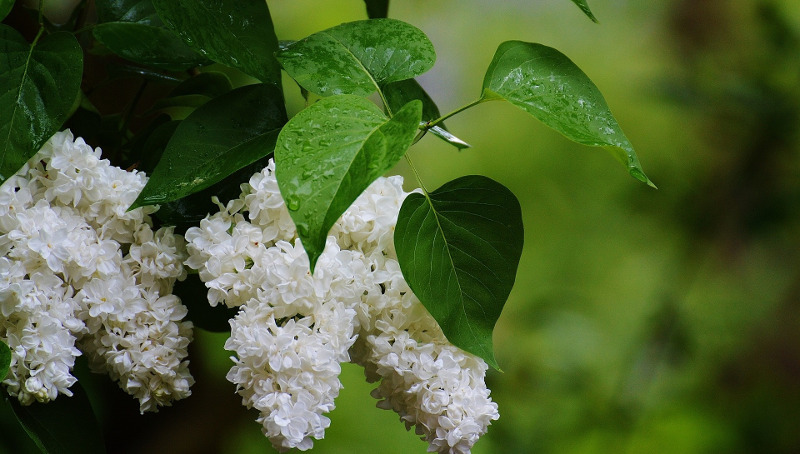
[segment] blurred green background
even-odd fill
[[[489,371],[487,380],[502,415],[472,452],[479,453],[800,453],[800,4],[795,0],[610,0],[589,2],[600,23],[594,25],[569,1],[394,0],[388,14],[423,29],[439,54],[436,66],[419,80],[445,113],[479,97],[483,75],[498,44],[511,38],[554,46],[572,59],[600,88],[658,191],[636,182],[607,152],[571,143],[508,103],[485,103],[448,120],[449,129],[474,147],[460,152],[429,136],[410,151],[428,189],[465,174],[484,174],[508,186],[521,201],[527,236],[515,287],[494,333],[496,355],[504,372]],[[154,415],[138,416],[137,405],[101,377],[87,377],[101,393],[94,403],[105,424],[110,453],[274,453],[224,376],[231,363],[222,347],[226,336],[197,330],[191,368],[197,380],[192,397]],[[315,443],[314,453],[424,453],[428,445],[406,430],[395,414],[376,408],[360,368],[347,365],[342,378],[344,385],[325,438]],[[296,39],[337,24],[366,17],[362,0],[268,1],[279,39]],[[18,430],[3,416],[0,451],[25,452],[31,447],[15,441]],[[303,106],[298,89],[287,81],[291,115]],[[394,172],[406,175],[407,190],[417,185],[404,162]]]

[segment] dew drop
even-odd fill
[[[287,208],[291,211],[297,211],[300,207],[300,203],[298,199],[291,196],[287,198]]]

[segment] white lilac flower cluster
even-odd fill
[[[29,163],[0,187],[0,339],[12,349],[10,372],[2,383],[23,405],[54,400],[59,394],[72,395],[70,388],[77,380],[71,373],[76,357],[86,353],[92,371],[108,373],[124,390],[138,399],[142,413],[188,396],[193,379],[188,371],[187,348],[192,338],[191,323],[182,321],[187,311],[172,291],[174,282],[187,276],[182,263],[186,258],[185,241],[169,227],[153,231],[150,216],[152,207],[126,211],[146,182],[146,175],[113,167],[82,140],[65,131],[55,134]]]
[[[381,382],[373,394],[379,407],[396,411],[404,422],[429,442],[429,451],[465,454],[499,415],[483,379],[487,368],[484,361],[449,344],[434,320],[410,290],[401,273],[393,246],[393,234],[399,209],[407,193],[402,190],[402,177],[379,178],[363,193],[334,226],[312,277],[309,264],[277,185],[273,161],[245,185],[241,197],[234,200],[187,231],[188,266],[197,269],[208,290],[209,303],[241,308],[231,323],[231,335],[224,348],[234,352],[234,365],[226,377],[235,384],[245,406],[258,409],[263,432],[279,450],[312,448],[313,439],[320,439],[331,422],[324,414],[334,409],[334,401],[342,386],[338,378],[341,362],[350,361],[364,366],[368,380]]]

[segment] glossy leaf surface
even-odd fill
[[[182,121],[175,131],[147,184],[131,208],[176,200],[213,185],[237,170],[254,162],[273,151],[278,132],[286,121],[286,117],[281,94],[276,87],[270,84],[257,84],[236,89],[203,105]]]
[[[323,96],[346,94],[366,96],[374,92],[383,84],[413,78],[425,72],[433,66],[436,57],[432,44],[422,31],[407,23],[392,19],[373,19],[342,24],[314,34],[288,45],[276,54],[283,67],[296,82],[310,92]]]
[[[555,49],[539,44],[516,41],[508,41],[500,45],[485,75],[482,95],[483,99],[504,99],[521,108],[545,124],[572,140],[585,145],[603,147],[625,166],[633,177],[654,187],[642,170],[633,147],[621,129],[597,87],[572,61]]]
[[[366,99],[351,95],[341,95],[323,99],[300,112],[288,122],[281,132],[275,149],[276,175],[280,189],[309,258],[312,271],[324,248],[328,232],[341,215],[372,182],[391,168],[401,158],[413,141],[421,118],[422,106],[420,101],[413,101],[401,109],[390,119],[374,104]]]
[[[0,184],[19,170],[63,124],[74,104],[79,91],[83,67],[83,53],[75,37],[71,33],[60,32],[45,36],[33,45],[29,45],[22,36],[11,27],[0,24]]]
[[[93,31],[95,38],[113,53],[123,58],[137,63],[156,68],[178,71],[195,67],[209,62],[207,58],[190,48],[172,31],[165,28],[141,23],[127,22],[109,22],[96,25]]]
[[[159,26],[164,24],[158,16],[151,0],[96,0],[95,2],[99,23],[110,22],[130,22],[148,25]]]
[[[54,400],[45,404],[37,403],[27,406],[23,406],[13,397],[8,399],[18,420],[30,437],[43,453],[54,454],[98,454],[106,452],[101,431],[93,412],[87,395],[78,382],[69,389],[74,393],[72,397],[61,395]]]
[[[482,176],[465,176],[449,182],[427,196],[413,192],[405,200],[399,213],[394,238],[399,264],[409,286],[438,323],[451,343],[482,358],[497,369],[492,347],[492,331],[513,286],[523,244],[523,229],[520,206],[515,196],[501,184]]]
[[[278,42],[267,5],[263,0],[154,0],[153,4],[162,20],[182,37],[186,43],[198,49],[202,54],[215,61],[238,69],[266,83],[271,83],[280,89],[281,81],[280,67],[274,56],[278,48]]]

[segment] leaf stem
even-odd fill
[[[391,118],[393,115],[393,113],[386,98],[384,94],[380,88],[379,87],[377,91],[386,109],[387,115]]]
[[[408,163],[413,172],[416,179],[424,193],[426,198],[429,198],[429,192],[426,188],[421,178],[419,173],[413,163],[408,153],[405,153],[404,157]]]
[[[425,124],[425,129],[430,129],[430,128],[439,124],[445,120],[459,113],[472,107],[482,103],[491,100],[484,97],[478,99],[449,113],[434,120],[430,121]]]

